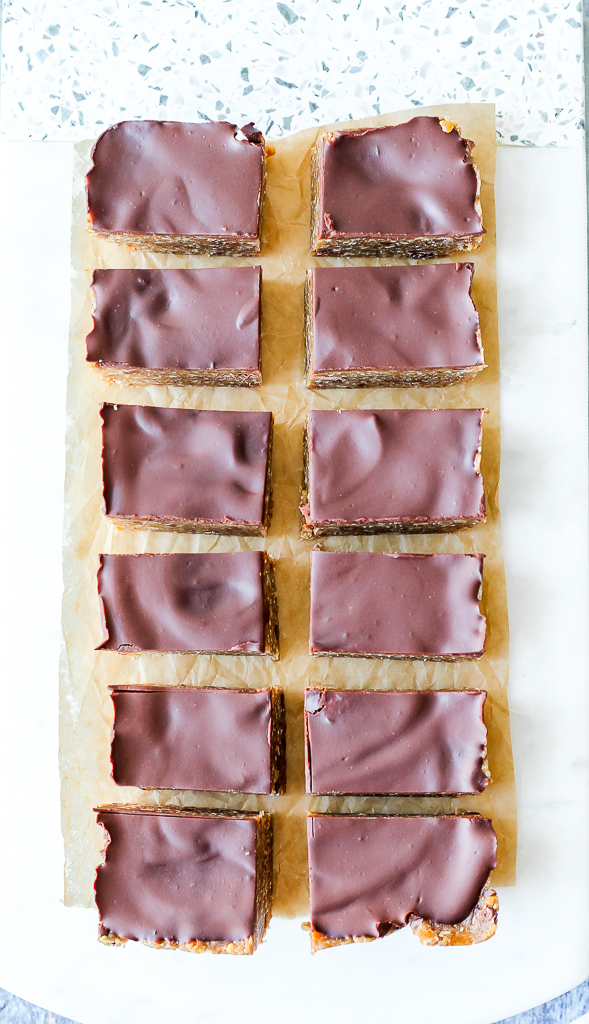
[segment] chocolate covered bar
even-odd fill
[[[486,621],[479,608],[482,585],[483,555],[441,554],[340,553],[315,550],[311,554],[310,654],[321,656],[368,657],[417,660],[454,661],[460,659],[478,659],[484,654]]]
[[[421,116],[401,125],[326,132],[320,133],[312,156],[311,252],[316,255],[429,258],[446,256],[453,252],[477,249],[484,234],[480,201],[480,177],[471,157],[473,143],[463,138],[454,124],[438,117]]]
[[[110,686],[115,712],[111,746],[112,777],[118,785],[152,789],[176,789],[264,794],[283,793],[285,784],[285,728],[283,692],[279,689],[236,689],[209,687],[145,686]]]
[[[97,649],[129,654],[152,652],[270,655],[274,660],[278,659],[278,616],[272,560],[263,551],[230,553],[100,555],[98,587],[104,639]]]
[[[451,691],[322,690],[306,689],[305,698],[306,787],[309,794],[360,794],[441,795],[479,794],[487,787],[490,776],[487,764],[487,733],[483,716],[486,692],[473,690]]]
[[[484,488],[480,469],[483,409],[393,410],[370,410],[313,410],[308,414],[304,448],[304,476],[301,509],[303,536],[314,537],[349,534],[446,532],[476,525],[486,520]]]
[[[114,242],[128,244],[140,249],[182,254],[253,255],[260,251],[261,225],[265,161],[264,139],[251,123],[240,129],[227,122],[192,123],[146,120],[121,122],[106,130],[98,139],[92,151],[93,165],[87,176],[87,199],[90,230]]]
[[[103,512],[118,525],[138,529],[176,530],[182,532],[262,536],[266,534],[270,515],[271,481],[272,413],[252,411],[208,411],[120,405],[102,405],[101,410],[103,425]]]
[[[428,387],[452,385],[472,380],[484,367],[478,314],[470,296],[474,269],[471,263],[404,266],[322,267],[307,271],[305,289],[305,337],[307,386],[314,389],[379,386]]]
[[[496,837],[490,820],[476,815],[400,816],[311,814],[308,818],[308,836],[312,953],[327,947],[380,938],[408,924],[425,945],[466,945],[485,941],[495,933],[498,907],[496,892],[488,885],[489,874],[496,867]]]
[[[180,386],[214,385],[253,386],[261,384],[260,351],[260,267],[237,267],[199,270],[187,269],[105,269],[94,271],[92,280],[94,328],[87,337],[87,359],[107,381],[146,387],[153,385]]]
[[[158,949],[178,949],[197,953],[208,951],[216,953],[251,954],[262,940],[271,915],[272,893],[272,817],[263,811],[251,814],[228,810],[160,807],[152,808],[115,805],[97,808],[97,821],[104,827],[106,842],[104,861],[96,870],[95,896],[100,918],[99,939],[107,945],[119,946],[132,939]]]

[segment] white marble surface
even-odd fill
[[[79,140],[97,135],[107,125],[130,117],[180,120],[227,119],[240,125],[253,119],[272,138],[309,126],[446,101],[495,102],[499,138],[520,145],[583,145],[582,13],[579,0],[377,0],[255,0],[89,0],[4,0],[1,130],[10,139]]]
[[[501,925],[494,940],[478,947],[439,950],[421,947],[408,930],[376,943],[330,950],[311,959],[307,938],[293,921],[274,920],[265,943],[252,959],[163,953],[132,944],[123,950],[111,950],[96,942],[96,912],[61,906],[63,852],[59,826],[57,679],[61,577],[61,510],[69,276],[70,144],[0,143],[0,229],[4,238],[0,269],[0,317],[4,328],[3,395],[0,410],[4,479],[11,482],[0,512],[8,540],[0,548],[0,592],[4,641],[1,648],[0,795],[3,813],[0,853],[0,986],[82,1024],[161,1024],[162,1020],[191,1024],[299,1024],[311,1002],[320,1019],[355,1024],[370,1010],[416,1024],[491,1024],[572,988],[589,973],[587,818],[587,703],[585,634],[587,606],[587,374],[584,188],[583,156],[581,150],[500,148],[497,180],[500,322],[503,374],[503,471],[501,491],[512,637],[511,712],[521,825],[518,885],[501,891]],[[567,383],[554,387],[566,365]]]

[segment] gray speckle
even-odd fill
[[[509,23],[507,19],[503,19],[498,25],[495,30],[495,33],[503,32],[504,31],[509,27]]]
[[[146,76],[147,74],[151,69],[150,67],[144,64],[139,64],[137,67],[137,71],[140,76]]]
[[[461,84],[464,89],[468,92],[475,87],[475,83],[472,78],[466,77],[461,80]]]
[[[275,81],[280,86],[290,89],[296,89],[296,85],[293,83],[287,82],[276,76]]]
[[[282,3],[277,3],[277,7],[280,13],[287,22],[289,24],[294,24],[298,19],[298,15],[290,8],[286,4]]]

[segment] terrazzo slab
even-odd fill
[[[193,121],[225,118],[240,125],[252,119],[271,138],[316,125],[440,102],[488,101],[496,104],[498,138],[517,145],[583,145],[582,15],[579,0],[445,0],[324,0],[259,0],[253,5],[234,0],[119,0],[110,4],[100,0],[4,0],[1,131],[9,139],[82,140],[123,119],[150,118]]]

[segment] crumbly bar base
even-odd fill
[[[309,470],[309,448],[308,423],[304,428],[303,451],[303,479],[300,508],[302,520],[300,531],[301,539],[310,539],[331,536],[371,535],[383,533],[401,533],[405,534],[416,533],[422,534],[454,531],[460,529],[473,527],[480,523],[486,522],[486,515],[467,517],[420,519],[411,520],[406,518],[367,520],[353,522],[345,521],[327,521],[315,522],[302,510],[308,506]]]
[[[273,687],[271,691],[271,710],[272,718],[270,744],[271,766],[271,795],[284,795],[286,788],[286,752],[285,748],[286,728],[284,697],[283,691],[277,687]]]
[[[431,387],[450,386],[471,381],[484,367],[480,328],[477,328],[477,338],[481,361],[479,365],[460,367],[391,367],[387,368],[363,367],[313,371],[314,313],[313,274],[309,270],[306,275],[304,297],[305,347],[305,365],[306,387],[312,389],[384,387]]]
[[[137,387],[162,386],[194,387],[199,386],[255,387],[262,384],[262,375],[260,369],[177,369],[133,367],[125,364],[108,364],[95,362],[90,364],[100,375],[105,382]]]
[[[270,656],[274,660],[279,660],[279,633],[278,604],[273,560],[264,552],[263,584],[265,621],[265,654]]]
[[[261,248],[260,237],[242,236],[191,236],[156,234],[136,234],[128,232],[107,232],[97,231],[91,227],[91,233],[108,241],[129,246],[144,251],[170,253],[181,255],[242,256],[250,256],[258,254]]]
[[[262,811],[257,813],[256,846],[256,876],[255,909],[256,923],[253,935],[237,941],[203,940],[181,943],[166,939],[160,941],[140,940],[142,944],[157,949],[172,949],[195,953],[210,952],[220,954],[251,955],[263,939],[271,917],[273,886],[273,830],[272,815]],[[207,816],[215,815],[248,818],[252,815],[230,810],[216,810],[189,808],[148,808],[161,813],[185,814],[189,812]],[[132,940],[111,934],[99,935],[99,941],[108,946],[122,946]],[[141,808],[124,806],[124,810],[140,812]],[[117,806],[107,806],[96,810],[119,810]]]
[[[428,654],[403,654],[399,653],[391,654],[364,652],[332,651],[309,651],[313,657],[347,658],[365,658],[381,660],[391,660],[421,662],[450,662],[479,661],[482,657],[485,651],[463,654],[432,655]]]
[[[496,931],[499,905],[496,891],[487,883],[483,889],[475,908],[465,920],[455,925],[441,924],[411,915],[408,922],[413,932],[423,945],[470,945],[486,941],[494,935]],[[342,939],[332,938],[312,929],[310,923],[305,923],[302,928],[310,932],[311,944],[311,952],[315,953],[323,949],[360,942],[368,942],[375,941],[374,937],[360,936],[350,936]],[[380,937],[390,934],[400,928],[391,924]]]
[[[324,237],[321,215],[322,161],[323,144],[335,136],[337,132],[323,132],[318,135],[311,157],[311,254],[319,256],[377,257],[381,256],[416,259],[443,258],[457,251],[473,251],[479,249],[483,236],[470,234],[449,237],[437,236],[412,237],[388,235],[350,235],[342,232],[331,237]],[[477,179],[477,189],[474,206],[482,222],[480,198],[481,181],[477,165],[471,160]],[[440,123],[445,132],[449,132],[458,126],[441,118]],[[470,147],[467,154],[470,158]]]
[[[200,534],[214,534],[226,536],[266,536],[267,530],[266,525],[255,525],[235,522],[227,523],[217,523],[207,520],[188,520],[168,518],[140,517],[132,517],[112,515],[105,517],[116,526],[122,529],[144,530],[148,529],[158,532],[171,531],[179,533]]]

